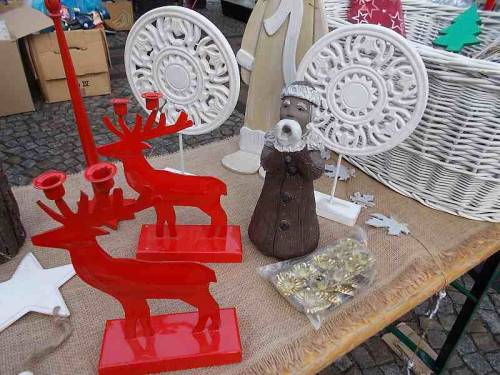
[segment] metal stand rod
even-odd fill
[[[178,134],[179,138],[179,145],[180,161],[182,174],[185,174],[185,170],[184,153],[183,142],[183,138],[181,133]]]
[[[335,193],[339,176],[339,173],[342,159],[343,155],[342,154],[338,154],[338,158],[336,168],[335,178],[334,179],[331,193],[330,200],[330,204],[333,204],[334,198]]]

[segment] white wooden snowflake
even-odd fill
[[[350,200],[355,203],[363,207],[372,207],[375,205],[374,202],[374,196],[370,194],[363,194],[359,192],[355,192],[354,194],[350,196]]]
[[[364,223],[374,227],[381,228],[388,228],[388,235],[398,236],[402,233],[407,234],[411,233],[406,223],[401,223],[394,219],[392,216],[389,218],[382,214],[372,214],[370,219],[369,219]]]
[[[338,179],[341,181],[346,181],[354,177],[356,172],[354,168],[350,167],[347,167],[343,165],[340,165],[339,171],[339,175]],[[325,167],[325,175],[331,178],[335,178],[336,172],[336,165],[332,164],[326,164]]]

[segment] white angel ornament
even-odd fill
[[[260,156],[264,143],[265,132],[269,130],[279,121],[280,101],[280,93],[283,88],[296,80],[297,67],[305,54],[316,41],[328,32],[323,0],[258,0],[247,24],[240,49],[237,54],[237,59],[241,69],[241,77],[244,83],[249,85],[244,127],[240,134],[240,150],[225,157],[221,162],[228,168],[238,173],[252,174],[258,171],[260,164]]]

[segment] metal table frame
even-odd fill
[[[467,273],[474,279],[474,284],[470,290],[459,283],[456,280],[449,284],[461,293],[466,296],[466,300],[438,355],[435,360],[425,351],[417,347],[414,341],[407,336],[394,325],[387,327],[386,330],[394,335],[405,345],[421,359],[428,368],[438,375],[443,373],[450,358],[459,343],[476,311],[480,305],[483,298],[492,284],[500,275],[500,251],[491,256],[479,266]]]

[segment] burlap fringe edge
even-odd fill
[[[363,304],[357,302],[355,315],[342,314],[341,318],[333,325],[326,321],[320,332],[298,340],[286,345],[281,349],[241,372],[247,375],[278,374],[289,374],[310,373],[319,366],[327,366],[328,363],[320,363],[322,358],[327,358],[336,342],[340,341],[344,336],[355,332],[357,327],[364,327],[375,321],[385,321],[384,311],[380,311],[380,306],[395,301],[405,301],[416,295],[418,290],[428,281],[441,277],[444,273],[441,268],[441,264],[450,264],[463,261],[464,259],[477,257],[480,248],[481,254],[493,254],[500,246],[500,227],[492,226],[469,239],[456,248],[438,254],[437,259],[433,259],[430,255],[423,260],[406,268],[404,272],[393,281],[390,289],[384,289],[367,296]],[[443,280],[443,284],[434,291],[436,292],[443,288],[453,280]],[[344,328],[341,323],[345,321]]]

